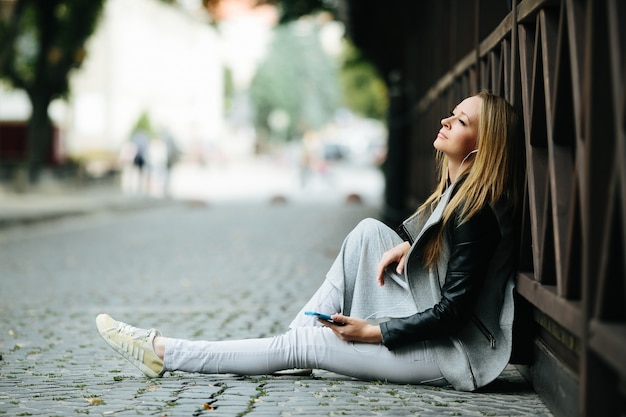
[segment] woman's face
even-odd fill
[[[449,116],[441,120],[442,127],[438,133],[433,145],[438,150],[446,154],[450,160],[460,163],[471,151],[476,149],[479,118],[479,112],[482,99],[476,96],[472,96],[464,100],[455,107]]]

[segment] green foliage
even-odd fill
[[[285,112],[289,117],[286,138],[288,140],[299,137],[307,130],[320,128],[332,117],[340,103],[337,65],[323,50],[319,41],[319,25],[310,19],[281,25],[274,29],[274,37],[267,56],[259,68],[250,88],[250,95],[255,108],[255,123],[258,128],[269,130],[268,119],[272,112],[278,110]]]
[[[48,0],[44,1],[30,0],[15,0],[13,11],[13,15],[0,19],[0,48],[3,52],[0,58],[0,77],[6,80],[16,87],[26,90],[29,96],[43,96],[52,99],[63,96],[68,93],[68,75],[71,70],[80,66],[86,54],[84,46],[86,39],[93,33],[105,0]]]
[[[331,0],[278,0],[274,1],[278,4],[281,13],[280,22],[285,23],[293,21],[305,15],[309,15],[317,12],[324,11],[334,13],[336,10],[335,2]]]
[[[377,119],[381,120],[385,117],[388,105],[388,98],[386,85],[379,75],[374,66],[362,56],[358,50],[350,43],[346,41],[344,49],[343,65],[341,72],[341,83],[343,91],[343,99],[344,105],[352,110],[352,111],[365,117]]]
[[[227,113],[231,110],[233,104],[233,100],[235,92],[234,82],[233,77],[232,71],[228,66],[223,68],[224,92],[224,108]]]
[[[155,135],[155,132],[149,117],[148,113],[144,111],[140,116],[132,129],[132,133],[139,131],[145,132],[147,134],[151,136]]]
[[[32,114],[29,123],[27,139],[29,178],[34,183],[37,179],[42,165],[50,154],[52,139],[51,123],[47,113],[49,104],[53,99],[65,96],[69,91],[69,74],[71,70],[80,67],[86,55],[85,42],[93,32],[102,10],[105,0],[16,0],[5,4],[0,15],[0,78],[9,82],[12,86],[23,90],[27,93],[32,105]]]
[[[340,80],[342,91],[342,104],[354,112],[363,116],[381,120],[385,118],[388,106],[387,88],[385,82],[380,77],[376,69],[366,58],[362,56],[358,49],[348,41],[346,41]],[[288,24],[304,16],[327,11],[336,17],[337,13],[337,2],[332,0],[273,0],[280,9],[280,24]]]

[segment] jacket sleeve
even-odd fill
[[[405,318],[394,319],[380,324],[384,345],[391,350],[409,344],[451,335],[467,324],[470,319],[490,261],[499,243],[501,236],[497,220],[491,206],[487,206],[463,224],[449,224],[444,232],[450,243],[450,255],[440,301],[433,307]]]

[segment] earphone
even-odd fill
[[[479,151],[477,149],[473,149],[475,150],[470,151],[464,158],[461,163],[460,166],[462,166],[465,161],[473,154],[475,154]]]
[[[390,307],[379,310],[374,312],[370,314],[363,319],[368,320],[384,312],[393,310],[403,304],[412,297],[411,291],[406,287],[398,283],[400,286],[406,290],[406,295],[396,304]],[[361,353],[366,353],[375,351],[380,347],[376,346],[367,347],[363,349],[360,345],[354,342],[351,342],[351,345],[354,350]],[[474,149],[467,154],[462,161],[458,168],[456,177],[458,177],[458,174],[463,165],[470,156],[478,153],[478,149]]]
[[[459,178],[458,177],[458,175],[464,163],[472,154],[476,154],[478,151],[479,150],[475,149],[471,151],[464,157],[464,158],[458,168],[455,177]]]

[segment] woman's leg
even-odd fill
[[[390,351],[382,345],[344,342],[337,338],[329,328],[307,326],[295,328],[282,335],[269,338],[219,341],[193,341],[165,338],[165,351],[164,366],[165,370],[221,374],[228,373],[244,375],[270,374],[276,371],[293,368],[308,368],[321,369],[365,380],[383,380],[400,383],[428,383],[441,384],[445,382],[432,354],[426,344],[421,343],[409,348]]]
[[[147,331],[130,327],[126,324],[114,321],[109,317],[98,325],[101,334],[111,346],[149,375],[153,373],[162,374],[163,370],[182,370],[192,372],[219,373],[264,374],[291,368],[319,368],[364,379],[375,379],[417,383],[440,378],[441,374],[432,357],[422,345],[413,349],[390,351],[382,345],[344,343],[328,329],[316,325],[318,321],[299,314],[291,324],[292,330],[283,335],[272,338],[209,342],[195,342],[177,339],[161,339],[153,330]],[[394,231],[377,220],[365,219],[346,238],[341,250],[329,272],[326,281],[304,308],[327,313],[341,312],[358,317],[378,319],[412,314],[416,308],[412,299],[402,284],[404,277],[391,275],[382,288],[376,284],[375,272],[382,254],[403,241]],[[154,371],[145,368],[146,357],[154,358]],[[158,369],[160,358],[164,358],[164,369]],[[137,341],[136,334],[142,334],[142,339]]]
[[[363,219],[346,238],[338,255],[325,277],[342,295],[342,301],[341,312],[346,315],[362,318],[374,321],[379,321],[394,317],[406,317],[417,312],[415,304],[409,292],[405,276],[396,274],[392,267],[385,275],[385,285],[379,286],[376,279],[376,273],[380,260],[385,252],[403,242],[402,238],[392,229],[380,221],[373,219]]]
[[[366,380],[384,380],[400,383],[418,383],[445,384],[444,379],[426,343],[416,344],[410,347],[389,351],[384,345],[343,342],[329,328],[313,326],[298,327],[282,335],[268,338],[221,341],[192,341],[162,337],[156,329],[140,329],[115,320],[104,313],[95,318],[98,330],[106,342],[115,350],[150,377],[162,376],[164,372],[177,370],[212,374],[227,373],[246,375],[268,374],[285,369],[298,368],[311,368],[322,369]],[[164,347],[164,355],[159,351]]]
[[[296,327],[309,326],[324,326],[314,317],[303,314],[306,311],[315,311],[327,314],[332,314],[341,312],[343,301],[343,294],[327,280],[325,280],[320,287],[306,304],[302,308],[290,324],[288,328],[292,329]]]
[[[322,325],[313,317],[304,315],[304,311],[316,311],[328,314],[340,313],[377,322],[393,317],[404,317],[415,313],[416,309],[404,278],[393,271],[387,273],[384,287],[378,286],[376,279],[376,270],[383,253],[402,242],[402,240],[396,232],[376,219],[364,219],[348,234],[342,245],[341,249],[321,286],[295,317],[289,327]]]

